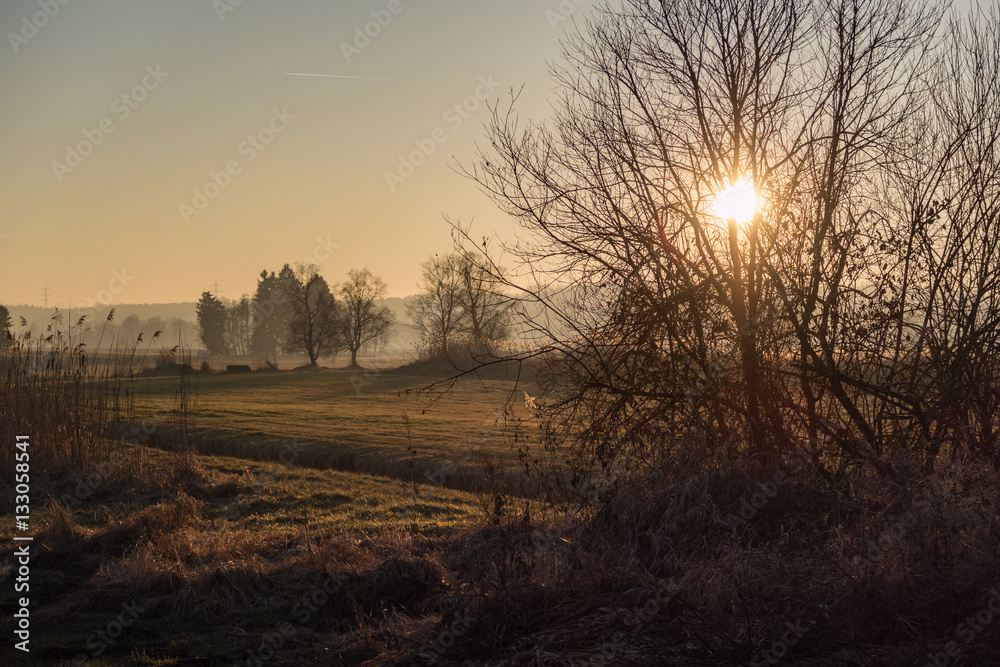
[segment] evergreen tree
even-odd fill
[[[226,351],[225,333],[226,329],[226,310],[224,304],[210,292],[205,291],[202,295],[196,307],[201,339],[209,353],[215,355],[223,355]]]
[[[0,305],[0,351],[6,347],[11,336],[10,331],[13,323],[8,310],[6,306]]]
[[[275,273],[264,270],[259,276],[256,291],[253,297],[252,316],[253,329],[251,347],[252,352],[256,357],[266,359],[275,359],[283,347],[287,325],[287,310],[284,291],[280,287],[278,278]]]

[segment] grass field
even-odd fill
[[[190,425],[196,432],[200,452],[286,461],[292,456],[300,464],[403,476],[415,467],[425,479],[453,480],[474,472],[487,459],[511,464],[518,460],[505,416],[527,418],[522,391],[531,387],[511,381],[470,378],[460,379],[446,394],[420,392],[439,377],[341,369],[244,374],[219,373],[189,376],[194,403]],[[162,430],[175,435],[176,420],[172,418],[180,377],[139,379],[139,416],[149,423],[151,432]]]
[[[540,495],[513,493],[480,468],[484,460],[515,462],[517,447],[499,419],[515,385],[510,381],[465,379],[436,401],[414,393],[435,378],[389,371],[368,373],[337,369],[136,379],[134,389],[151,445],[96,447],[76,468],[31,469],[30,656],[3,647],[0,664],[145,667],[343,665],[756,665],[914,665],[948,645],[963,619],[995,604],[998,486],[995,471],[957,466],[948,484],[978,491],[967,495],[926,491],[917,511],[918,490],[859,479],[857,494],[847,498],[808,470],[759,472],[730,467],[666,477],[655,471],[587,509]],[[0,635],[15,636],[19,562],[10,521],[0,523],[7,546],[0,551]],[[995,664],[1000,651],[1000,624],[985,624],[958,664]],[[14,515],[14,488],[0,479],[4,513]],[[181,440],[186,391],[192,449]],[[58,377],[37,389],[40,397],[69,385]],[[39,438],[32,443],[32,456],[56,442]],[[526,416],[522,400],[511,403],[514,416]],[[789,655],[771,662],[778,646]]]
[[[135,379],[137,415],[152,446],[135,444],[113,459],[65,479],[37,479],[48,499],[35,501],[31,517],[38,550],[31,561],[32,651],[28,658],[15,652],[4,664],[174,665],[249,664],[279,636],[283,650],[267,663],[290,666],[333,650],[322,664],[355,664],[384,652],[383,638],[359,639],[358,629],[379,627],[398,610],[409,609],[430,628],[441,620],[432,600],[443,591],[440,543],[481,525],[493,498],[448,487],[488,459],[514,461],[503,419],[515,382],[464,378],[446,394],[420,392],[437,378],[391,372],[324,369],[240,374],[214,373]],[[316,594],[334,574],[351,599],[323,603],[322,621],[303,618],[300,602]],[[187,420],[198,452],[183,451],[178,395],[184,381],[192,393]],[[5,550],[0,582],[9,583],[17,573],[11,547]],[[11,585],[0,588],[0,607],[14,609],[18,599]],[[103,628],[128,621],[121,640],[100,633]],[[4,521],[0,535],[10,545],[16,531]],[[5,511],[13,514],[13,493],[4,495]],[[120,616],[133,607],[141,610],[134,619]]]
[[[273,463],[254,463],[235,458],[206,456],[191,460],[156,449],[138,448],[121,461],[123,470],[113,471],[68,513],[61,504],[49,503],[32,514],[38,544],[46,546],[32,558],[33,639],[30,657],[7,651],[3,664],[175,665],[242,664],[280,624],[303,616],[296,603],[307,600],[336,566],[342,576],[370,577],[375,596],[392,596],[392,584],[406,583],[409,573],[378,570],[382,558],[371,539],[400,545],[452,535],[473,524],[482,511],[475,495],[426,486],[417,493],[399,481],[355,473],[313,470]],[[319,633],[339,637],[340,628],[302,622],[295,629],[303,650],[315,656],[315,647],[306,639]],[[273,665],[297,665],[302,654],[290,646]],[[15,606],[13,586],[0,587],[0,603],[6,610]],[[0,572],[0,580],[9,583],[15,572],[11,563]],[[125,608],[140,610],[135,618],[120,616]],[[126,627],[121,641],[117,641],[116,621]],[[340,655],[332,664],[352,664],[354,660]],[[5,523],[2,537],[9,541],[12,532]],[[378,609],[358,612],[368,617]],[[65,486],[71,497],[76,485]],[[111,636],[101,634],[111,624]]]

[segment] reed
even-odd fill
[[[83,316],[64,332],[61,312],[55,311],[43,337],[36,337],[22,317],[19,332],[8,339],[0,355],[0,440],[12,443],[17,435],[30,436],[32,481],[35,485],[90,470],[128,449],[126,442],[129,429],[136,421],[136,401],[141,393],[137,377],[149,359],[152,343],[160,336],[158,331],[145,343],[142,334],[130,342],[108,332],[115,316],[112,308],[97,334],[97,344],[92,351],[87,342],[90,331]],[[0,447],[0,460],[6,470],[13,470],[14,447]]]

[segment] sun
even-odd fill
[[[753,218],[758,208],[758,196],[752,184],[741,178],[729,187],[719,192],[716,196],[712,211],[716,216],[725,220],[733,219],[739,224],[745,224]]]

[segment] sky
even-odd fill
[[[593,11],[593,0],[6,0],[0,6],[0,83],[2,87],[0,173],[0,304],[57,306],[194,301],[207,289],[232,300],[253,292],[259,272],[301,262],[315,263],[331,284],[344,279],[348,270],[367,267],[387,281],[391,297],[416,293],[422,261],[451,247],[450,228],[443,216],[474,225],[472,234],[512,239],[516,228],[474,184],[454,171],[455,162],[471,165],[491,104],[524,87],[518,108],[522,118],[545,119],[555,95],[548,64],[559,59],[564,31]],[[968,9],[972,0],[957,0],[959,9]]]
[[[591,11],[592,0],[351,0],[4,0],[0,12],[4,41],[0,48],[2,155],[0,159],[0,304],[41,305],[57,306],[194,301],[207,289],[231,299],[253,292],[261,269],[278,270],[283,263],[314,262],[331,283],[344,279],[348,270],[367,267],[387,281],[391,297],[417,293],[421,261],[450,248],[450,229],[443,216],[474,223],[474,234],[510,238],[515,228],[471,182],[454,172],[455,160],[471,165],[491,104],[524,86],[520,107],[524,117],[547,117],[553,89],[547,64],[558,57],[565,28]]]

